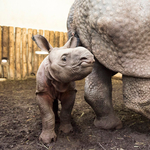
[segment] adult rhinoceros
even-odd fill
[[[70,10],[67,23],[68,30],[69,36],[74,35],[79,38],[83,46],[90,50],[94,54],[96,61],[94,68],[91,74],[86,78],[85,85],[85,99],[91,106],[94,110],[96,114],[94,124],[98,127],[106,129],[117,128],[121,128],[122,124],[120,120],[114,113],[112,102],[112,91],[111,78],[115,73],[119,72],[123,74],[123,93],[125,105],[129,108],[136,111],[141,113],[150,118],[150,1],[148,0],[75,0],[75,1]]]

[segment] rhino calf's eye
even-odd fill
[[[63,56],[62,59],[62,61],[66,61],[66,56]]]

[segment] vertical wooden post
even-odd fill
[[[3,38],[2,42],[3,41],[2,45],[3,47],[2,56],[2,58],[7,59],[8,59],[8,27],[4,26],[3,29],[3,37],[1,38]]]
[[[59,44],[59,48],[60,47],[64,46],[64,33],[62,32],[60,32]]]
[[[68,40],[68,35],[65,31],[64,36],[64,45]]]
[[[26,79],[27,75],[27,49],[26,38],[27,40],[26,28],[23,28],[22,31],[22,78],[25,79]]]
[[[2,59],[7,59],[7,63],[3,63],[3,68],[2,66],[3,70],[3,76],[4,78],[8,78],[8,73],[9,75],[8,70],[8,51],[9,53],[8,48],[8,27],[4,26],[3,28],[2,39]]]
[[[43,37],[43,30],[39,30],[39,35],[42,35]]]
[[[37,63],[38,58],[37,60],[37,54],[36,56],[35,51],[37,51],[37,44],[33,41],[32,40],[33,45],[32,43],[33,47],[32,56],[32,71],[35,75],[36,74],[38,67],[38,61]],[[37,34],[37,30],[35,28],[33,31],[33,35],[36,35]]]
[[[28,57],[28,63],[27,61],[28,65],[28,76],[30,76],[32,72],[32,29],[28,29],[28,55],[27,59]]]
[[[50,42],[49,35],[49,31],[47,30],[44,31],[44,37],[48,40],[46,41]]]
[[[56,31],[55,34],[55,47],[59,47],[59,40],[60,32]]]
[[[21,78],[21,59],[19,58],[21,58],[20,54],[21,48],[21,28],[17,27],[15,28],[16,32],[15,36],[16,34],[15,39],[15,49],[16,57],[15,60],[16,58],[15,64],[16,62],[16,79],[20,80]]]
[[[2,27],[0,25],[0,77],[2,77],[2,68],[1,64],[2,60]]]
[[[49,37],[51,46],[54,47],[54,42],[55,38],[54,35],[54,31],[50,31]]]
[[[10,74],[9,75],[9,79],[14,80],[15,76],[15,65],[14,61],[15,59],[14,44],[14,27],[9,27],[9,68]]]
[[[38,69],[40,65],[43,60],[44,56],[43,58],[43,55],[39,54],[38,57]],[[39,35],[43,35],[43,30],[39,30]],[[38,51],[42,51],[41,50],[38,46]]]

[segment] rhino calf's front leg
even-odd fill
[[[46,144],[51,142],[52,141],[56,141],[56,136],[57,138],[55,131],[55,117],[52,107],[53,109],[53,101],[55,100],[51,99],[51,98],[48,94],[44,93],[41,93],[36,95],[36,99],[38,103],[41,114],[42,120],[42,133],[40,135],[39,140]]]
[[[74,89],[70,90],[69,90],[64,93],[61,94],[61,102],[62,108],[60,114],[60,125],[59,130],[65,133],[69,133],[69,132],[73,131],[73,128],[71,124],[71,113],[74,103],[76,94],[76,90]]]

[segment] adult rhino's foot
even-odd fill
[[[42,131],[42,133],[40,135],[39,140],[45,144],[50,144],[48,143],[55,142],[57,138],[57,137],[56,133],[53,131],[46,130]]]
[[[59,128],[59,131],[64,133],[68,133],[73,131],[73,128],[71,124],[61,124]]]
[[[125,105],[130,109],[131,109],[142,114],[150,119],[150,79],[138,78],[133,77],[123,76],[123,96]]]
[[[95,126],[102,129],[107,129],[105,130],[110,129],[121,129],[122,127],[122,123],[120,119],[115,116],[110,115],[110,116],[101,117],[100,119],[96,118],[95,117],[94,124]]]

